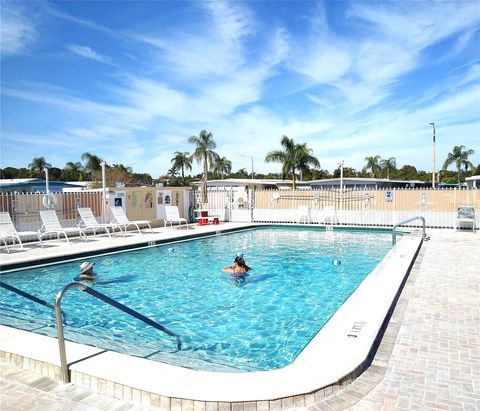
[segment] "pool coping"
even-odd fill
[[[99,349],[67,341],[67,354],[73,383],[127,400],[135,389],[148,399],[155,395],[171,402],[177,399],[184,401],[243,402],[259,402],[303,396],[305,405],[317,396],[330,393],[350,382],[364,370],[378,336],[412,265],[422,243],[422,237],[406,236],[399,241],[345,303],[299,355],[292,364],[277,370],[242,373],[232,373],[197,371]],[[13,362],[21,362],[44,370],[51,376],[58,376],[59,370],[58,346],[55,339],[2,326],[0,349],[4,358],[8,357]],[[43,347],[39,350],[32,352],[32,346]],[[122,396],[126,392],[126,398]]]

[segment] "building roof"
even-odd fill
[[[286,184],[290,183],[291,185],[291,180],[269,179],[253,179],[249,178],[243,179],[232,178],[228,179],[208,180],[206,185],[213,186],[211,185],[226,186],[241,186],[253,184],[256,185],[269,185]],[[198,186],[202,181],[196,181],[191,183]]]
[[[409,183],[422,184],[426,183],[424,181],[416,180],[401,180],[397,179],[377,178],[350,177],[344,177],[343,180],[344,183],[351,182],[368,183],[372,184],[383,183],[402,183],[407,184]],[[308,184],[315,183],[336,183],[340,182],[340,177],[335,178],[298,182],[299,184],[304,183]]]

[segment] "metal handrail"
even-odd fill
[[[55,306],[57,330],[60,355],[62,379],[63,383],[68,383],[70,381],[66,356],[65,344],[62,319],[62,312],[60,307],[61,301],[65,293],[71,288],[77,288],[109,304],[138,319],[155,328],[168,334],[168,335],[176,337],[178,351],[181,350],[181,343],[180,336],[167,328],[134,310],[103,294],[79,282],[72,282],[62,288],[56,297]]]
[[[418,219],[422,220],[422,238],[425,238],[425,234],[426,224],[425,218],[422,216],[416,216],[395,224],[392,229],[392,245],[396,245],[396,234],[395,229],[400,226]]]

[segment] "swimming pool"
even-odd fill
[[[94,288],[159,322],[182,336],[183,350],[174,353],[175,342],[169,337],[83,293],[72,291],[65,295],[62,306],[67,315],[65,330],[67,339],[104,348],[196,369],[224,371],[250,371],[280,368],[292,362],[301,351],[391,248],[390,235],[384,233],[339,231],[332,233],[313,228],[288,228],[282,227],[251,230],[101,257],[91,258],[101,279]],[[77,275],[79,262],[72,262],[2,275],[3,281],[51,302],[59,289]],[[3,324],[47,335],[56,335],[53,313],[48,309],[10,293],[1,302],[2,315],[0,320]],[[230,264],[237,252],[243,252],[249,265],[254,268],[245,286],[235,287],[221,270],[223,266]],[[332,265],[333,260],[341,261],[341,265]]]

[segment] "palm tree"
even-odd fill
[[[184,169],[192,171],[192,159],[189,152],[183,152],[176,151],[174,154],[174,158],[170,161],[173,163],[172,167],[176,170],[181,170],[182,178],[183,181],[185,179],[184,174]]]
[[[312,155],[312,150],[308,148],[306,143],[302,144],[297,144],[290,138],[284,135],[281,140],[281,144],[284,150],[276,150],[268,153],[265,159],[266,162],[278,162],[282,163],[282,178],[285,179],[290,173],[292,177],[292,186],[294,190],[296,187],[296,179],[295,171],[308,171],[310,165],[315,167],[320,168],[320,163],[317,158]]]
[[[43,172],[45,168],[50,168],[51,166],[50,164],[46,162],[46,159],[42,156],[40,157],[34,157],[31,162],[28,166],[30,170],[32,176],[38,175],[42,173]]]
[[[173,178],[172,179],[177,177],[177,169],[176,169],[172,167],[168,170],[167,175],[169,178]]]
[[[387,179],[390,179],[390,173],[396,171],[396,159],[395,157],[391,157],[387,159],[382,159],[379,164],[380,164],[380,166],[387,174]]]
[[[381,168],[379,162],[382,156],[378,155],[374,155],[376,156],[369,156],[365,157],[366,164],[365,167],[361,170],[365,171],[369,171],[371,176],[371,177],[375,178],[376,177],[376,173],[381,170]]]
[[[67,162],[64,168],[64,172],[67,177],[70,178],[74,181],[83,181],[83,167],[81,163],[79,162]]]
[[[115,169],[122,172],[131,174],[133,170],[132,171],[132,167],[127,166],[127,167],[122,164],[113,164],[111,168]]]
[[[219,156],[216,152],[212,151],[216,148],[216,144],[213,138],[213,134],[202,129],[198,136],[191,136],[188,140],[189,143],[196,144],[197,147],[191,157],[196,159],[198,163],[203,162],[203,174],[206,180],[208,179],[208,173],[209,165],[215,163]]]
[[[86,172],[88,172],[92,174],[92,180],[93,178],[93,174],[101,170],[101,164],[103,161],[101,158],[95,155],[88,152],[86,152],[81,155],[81,159],[86,162],[85,163],[84,168]]]
[[[466,172],[470,168],[474,167],[472,163],[468,160],[468,156],[474,154],[474,150],[470,149],[466,150],[464,144],[459,146],[454,146],[452,152],[448,154],[447,158],[444,163],[442,168],[445,170],[454,162],[457,170],[457,178],[458,186],[461,186],[460,182],[461,176],[461,167],[464,166]]]
[[[212,171],[217,174],[220,174],[222,179],[224,178],[224,174],[230,174],[232,169],[232,164],[230,160],[229,160],[225,157],[220,157],[222,158],[218,158],[216,162],[214,163],[212,167]]]

